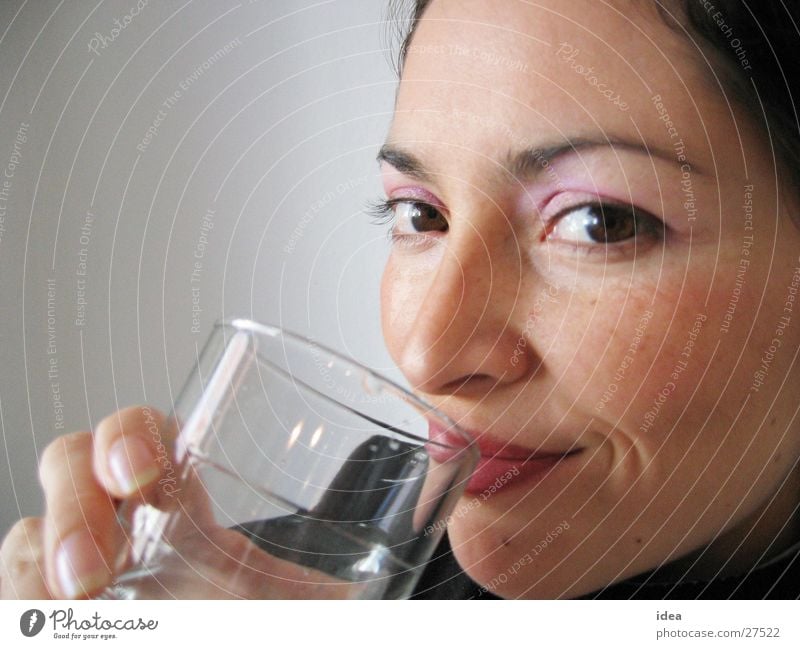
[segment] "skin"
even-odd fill
[[[751,387],[784,309],[800,247],[794,203],[778,199],[768,140],[738,106],[729,103],[697,49],[663,22],[649,2],[434,0],[419,26],[406,62],[387,144],[425,165],[425,178],[409,173],[394,154],[381,164],[387,198],[433,204],[427,231],[416,232],[409,220],[415,205],[394,205],[396,239],[382,281],[381,318],[387,346],[415,392],[451,416],[479,439],[535,453],[578,451],[543,474],[512,479],[490,494],[466,493],[450,522],[449,532],[457,560],[474,579],[503,597],[572,598],[661,565],[669,578],[709,578],[739,573],[800,539],[796,516],[800,438],[794,422],[798,376],[792,359],[800,341],[794,314],[757,392]],[[170,435],[162,415],[143,408],[128,408],[103,420],[95,430],[60,437],[44,452],[40,472],[47,503],[45,517],[19,521],[0,548],[0,594],[6,598],[86,597],[109,584],[123,540],[115,522],[115,506],[127,498],[158,499],[160,472],[151,425]],[[580,206],[598,200],[637,207],[638,236],[608,244],[588,239]],[[547,171],[525,173],[508,165],[507,152],[582,139],[628,141],[632,146],[580,147],[556,157]],[[748,265],[732,322],[722,331],[746,236],[753,236]],[[683,140],[697,212],[687,212],[675,142]],[[745,230],[744,186],[753,185],[753,230]],[[651,98],[659,93],[679,136],[673,139]],[[655,416],[648,419],[660,392],[671,385]],[[57,570],[67,549],[74,572]],[[608,213],[626,224],[623,208]]]
[[[48,505],[46,517],[25,519],[17,523],[5,539],[0,554],[2,599],[82,598],[99,594],[129,562],[124,535],[116,522],[115,505],[122,501],[145,501],[164,512],[182,510],[186,516],[175,516],[166,533],[176,553],[160,560],[163,568],[182,577],[164,581],[142,578],[135,583],[139,599],[341,599],[358,597],[364,587],[339,580],[322,572],[282,560],[260,550],[241,534],[216,524],[205,490],[191,476],[181,484],[179,499],[160,483],[161,474],[148,471],[159,464],[136,461],[134,448],[140,440],[153,460],[159,456],[153,437],[168,441],[174,434],[174,429],[163,415],[145,406],[124,409],[102,420],[94,433],[80,432],[61,437],[46,449],[41,462],[41,476]],[[122,473],[117,468],[123,461],[132,475],[144,476],[139,485],[120,480]]]
[[[382,282],[382,326],[390,352],[416,392],[475,434],[542,453],[581,449],[540,478],[513,481],[463,516],[455,516],[448,527],[457,559],[473,578],[504,597],[574,597],[672,561],[665,574],[705,579],[737,573],[800,538],[793,512],[797,504],[800,439],[795,426],[797,371],[791,364],[798,341],[796,327],[782,330],[780,347],[758,392],[750,388],[779,321],[800,249],[800,236],[785,202],[776,210],[775,173],[767,143],[740,108],[729,105],[698,53],[664,23],[650,3],[541,0],[535,3],[435,0],[419,25],[408,54],[387,144],[417,161],[427,173],[422,179],[393,154],[381,163],[387,197],[422,201],[438,208],[422,228],[411,219],[415,205],[394,206],[396,239]],[[600,197],[648,212],[636,237],[610,244],[587,238],[577,206]],[[665,153],[665,158],[618,146],[574,150],[556,158],[549,174],[517,174],[507,163],[508,151],[584,138],[631,141]],[[729,329],[721,329],[734,286],[745,235],[754,235],[744,287]],[[675,143],[683,140],[698,212],[687,213]],[[745,185],[752,185],[756,218],[747,232],[743,207]],[[659,93],[679,135],[672,139],[651,98]],[[651,426],[640,429],[665,385],[670,391]],[[535,548],[566,519],[570,527],[536,554]],[[628,352],[644,313],[652,313],[633,355]],[[579,63],[615,93],[610,100],[595,87]],[[701,314],[691,353],[681,355]],[[596,408],[611,383],[616,389],[611,400]],[[627,354],[631,357],[620,380],[614,379]],[[680,360],[687,361],[676,381],[671,376]]]

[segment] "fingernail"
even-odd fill
[[[109,464],[111,472],[119,487],[126,494],[133,494],[158,476],[159,471],[150,449],[144,441],[135,437],[131,437],[126,440],[120,439],[112,446],[109,456]]]
[[[86,529],[71,534],[63,540],[56,556],[56,572],[60,588],[64,596],[68,598],[74,598],[91,594],[107,584],[110,577],[109,571],[91,534]]]

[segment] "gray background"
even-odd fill
[[[59,433],[90,428],[106,415],[123,406],[144,402],[168,411],[215,319],[236,315],[277,323],[310,335],[402,381],[384,348],[378,317],[378,285],[388,246],[382,229],[371,224],[363,206],[381,193],[375,155],[388,130],[396,83],[390,60],[385,2],[373,0],[150,1],[133,17],[137,0],[76,1],[1,0],[0,9],[0,191],[0,305],[0,434],[2,438],[0,536],[21,516],[41,514],[43,505],[36,473],[39,453]]]

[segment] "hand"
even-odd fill
[[[117,507],[125,501],[146,502],[161,510],[181,510],[186,516],[176,516],[168,540],[177,552],[163,564],[171,576],[167,583],[147,579],[136,585],[141,598],[226,598],[231,597],[282,598],[349,598],[359,596],[365,588],[277,558],[262,551],[242,534],[216,524],[206,493],[199,480],[190,473],[178,489],[175,485],[173,459],[169,450],[176,428],[158,411],[144,406],[124,409],[102,420],[93,433],[79,432],[59,437],[45,449],[38,469],[46,500],[46,516],[21,520],[11,529],[0,549],[0,596],[4,599],[84,598],[99,594],[124,568],[129,558],[128,543],[117,517]]]
[[[102,420],[93,432],[76,432],[59,437],[46,448],[41,457],[39,475],[46,499],[46,512],[44,518],[27,518],[17,522],[7,535],[0,549],[0,597],[20,599],[79,598],[94,595],[112,582],[120,555],[125,555],[124,535],[117,521],[116,508],[120,502],[129,499],[149,500],[158,497],[161,477],[171,432],[165,417],[154,409],[144,406],[123,409]]]

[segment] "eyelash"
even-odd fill
[[[635,206],[607,201],[587,201],[568,206],[549,219],[541,238],[541,242],[547,240],[550,234],[562,219],[572,213],[582,209],[591,208],[602,211],[623,210],[632,213],[634,217],[634,236],[619,242],[613,242],[603,245],[600,241],[595,245],[588,246],[566,241],[562,242],[553,241],[582,251],[587,254],[598,253],[607,255],[611,252],[623,253],[625,247],[634,244],[643,236],[649,236],[657,241],[663,239],[667,228],[662,220]],[[408,240],[420,239],[418,235],[397,234],[395,226],[395,207],[400,204],[420,205],[434,210],[441,214],[440,209],[423,201],[410,198],[397,198],[395,199],[378,199],[367,204],[367,212],[372,218],[372,223],[376,225],[390,225],[386,233],[390,242],[408,244]]]
[[[406,204],[422,206],[434,210],[441,215],[442,213],[438,207],[417,199],[408,198],[382,199],[379,198],[367,204],[366,211],[371,217],[371,223],[379,226],[390,225],[386,232],[388,240],[393,244],[398,244],[411,245],[414,241],[419,242],[419,236],[415,235],[407,235],[396,232],[396,218],[395,209],[397,205]]]
[[[380,226],[393,223],[394,219],[394,214],[393,207],[400,201],[395,200],[377,199],[368,203],[366,209],[367,214],[372,218],[371,223]],[[390,229],[387,234],[392,234]]]
[[[620,241],[603,242],[598,241],[591,245],[587,245],[574,242],[553,240],[554,243],[558,243],[582,249],[587,254],[597,253],[606,255],[625,252],[626,248],[637,245],[642,237],[649,237],[651,241],[659,241],[665,238],[668,229],[664,221],[644,210],[633,205],[609,201],[595,201],[583,201],[563,208],[555,215],[549,218],[543,234],[541,240],[547,240],[552,232],[564,218],[571,214],[576,214],[583,210],[589,209],[599,211],[603,219],[602,223],[607,237],[613,230],[613,216],[615,212],[621,211],[633,217],[633,235]]]

